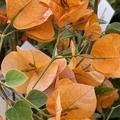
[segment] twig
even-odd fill
[[[8,86],[4,83],[0,81],[0,84],[5,87],[11,90],[12,91],[18,96],[31,106],[33,108],[37,111],[38,111],[39,114],[44,116],[48,118],[51,116],[47,114],[42,111],[36,106],[24,97],[18,93],[13,89]]]
[[[42,72],[40,76],[34,85],[32,89],[36,88],[35,87],[41,79],[50,66],[56,58],[53,58],[44,69]]]
[[[10,99],[4,90],[4,89],[0,84],[0,89],[8,105],[10,105],[10,106],[14,104],[15,102]]]
[[[107,120],[109,120],[111,116],[115,109],[116,109],[120,107],[120,105],[118,105],[116,106],[111,108],[111,110],[106,119]]]

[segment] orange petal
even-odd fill
[[[76,31],[76,29],[79,30],[84,30],[85,28],[85,26],[89,19],[93,13],[93,10],[91,9],[86,9],[82,17],[77,21],[73,27]]]
[[[59,40],[57,48],[58,48],[58,51],[62,51],[69,48],[70,40],[71,39],[67,38],[63,40]]]
[[[44,23],[36,27],[30,29],[26,31],[27,36],[38,41],[45,42],[49,42],[53,40],[54,38],[54,33],[55,35],[54,31],[53,24],[51,20],[49,20]],[[45,29],[46,28],[48,29]]]
[[[1,70],[4,75],[5,75],[8,70],[13,69],[17,69],[21,71],[25,69],[28,69],[29,68],[28,61],[23,59],[21,55],[18,53],[14,51],[12,52],[7,55],[6,56],[3,60],[1,66]]]
[[[85,31],[84,36],[87,40],[92,40],[93,41],[98,39],[99,38],[100,38],[102,31],[100,24],[96,22],[96,23],[91,24],[93,25],[88,24],[90,23],[88,22],[85,27]]]
[[[3,120],[2,116],[0,114],[0,120]]]
[[[4,75],[5,75],[7,71],[11,69],[15,69],[23,71],[30,68],[29,64],[28,66],[28,61],[23,59],[21,55],[19,53],[15,52],[12,52],[10,53],[6,56],[2,62],[1,66],[1,70]],[[26,93],[26,91],[29,80],[27,81],[22,85],[15,88],[14,89],[20,93]],[[33,73],[34,72],[25,72],[26,75],[30,78]]]
[[[51,64],[50,66],[45,73],[41,79],[40,81],[39,79],[39,81],[35,87],[34,89],[36,89],[42,91],[46,90],[54,81],[56,77],[58,68],[59,67],[55,64]],[[32,90],[33,87],[39,78],[41,74],[42,71],[40,69],[39,73],[34,73],[33,77],[31,78],[29,83],[28,86],[27,91],[28,93],[31,89]]]
[[[61,120],[61,116],[62,108],[61,103],[60,94],[58,93],[56,101],[56,120]]]
[[[19,11],[20,10],[30,1],[28,0],[14,0],[16,1],[10,0],[6,0],[7,10],[7,15],[10,21],[11,20],[12,20],[17,14],[19,15],[16,18],[14,22],[14,27],[18,29],[27,29],[41,24],[45,22],[49,17],[52,13],[48,6],[45,5],[39,2],[39,0],[31,0],[31,1],[19,14],[18,13]]]
[[[60,73],[66,68],[67,64],[67,62],[65,58],[60,58],[62,59],[58,59],[53,62],[54,63],[58,65],[58,73]]]
[[[102,84],[105,78],[103,74],[102,76],[102,74],[95,71],[86,72],[79,68],[75,68],[77,69],[74,69],[74,71],[76,78],[77,82],[83,84],[90,85],[96,87]]]
[[[76,48],[74,43],[71,39],[70,49],[71,49],[72,56],[75,56]]]
[[[61,28],[62,27],[66,24],[77,21],[82,15],[83,13],[86,9],[88,5],[88,0],[83,0],[85,1],[79,0],[73,0],[75,1],[70,0],[64,3],[63,4],[61,0],[55,0],[50,2],[50,7],[52,10],[54,15],[58,22],[58,24]]]
[[[92,115],[94,112],[96,108],[96,98],[94,88],[91,86],[80,84],[72,83],[74,84],[64,85],[63,85],[54,91],[52,95],[48,98],[47,105],[46,103],[48,111],[52,114],[55,114],[55,102],[57,95],[56,97],[56,92],[59,92],[60,94],[61,99],[61,103],[63,111],[66,110],[65,114],[66,112],[67,114],[67,109],[69,112],[69,116],[65,116],[70,119],[74,117],[75,120],[78,119],[80,119],[92,116]],[[67,118],[66,120],[68,120]]]
[[[20,55],[27,61],[30,63],[28,64],[33,64],[34,65],[38,68],[42,67],[49,63],[51,60],[51,58],[39,50],[35,49],[23,49],[17,46],[17,50]]]
[[[76,82],[76,80],[74,72],[73,73],[72,68],[71,70],[69,66],[65,66],[67,67],[59,74],[59,77],[60,79],[67,78],[73,81],[74,82]]]
[[[69,12],[67,12],[59,19],[58,24],[61,28],[62,27],[66,24],[73,22],[76,22],[78,19],[79,21],[79,19],[82,15],[82,14],[85,10],[87,8],[87,4],[84,4],[81,6],[76,7],[76,6],[72,8],[71,9]]]
[[[55,88],[58,88],[64,85],[64,86],[67,85],[68,85],[73,83],[74,82],[67,78],[63,78],[65,79],[57,80],[56,81]]]
[[[98,71],[107,75],[111,75],[112,74],[118,69],[120,65],[119,63],[119,59],[116,58],[120,56],[119,52],[120,48],[119,46],[120,42],[120,35],[118,34],[110,34],[108,35],[104,36],[96,41],[92,48],[91,55],[92,55],[95,57],[103,58],[101,59],[97,59],[93,61],[93,67]],[[103,59],[104,58],[110,58],[108,59]]]

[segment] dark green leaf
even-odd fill
[[[97,95],[105,94],[111,92],[112,92],[117,89],[113,88],[107,87],[98,87],[94,89],[96,90],[95,91]]]
[[[31,91],[30,91],[27,97],[28,100],[38,107],[41,107],[46,104],[47,98],[47,96],[42,92],[37,90],[33,90]]]
[[[16,104],[11,108],[7,110],[6,115],[8,119],[13,120],[33,120],[32,117],[32,111],[29,105],[23,101],[21,99],[20,101],[16,102]]]
[[[6,85],[10,87],[14,87],[22,85],[22,84],[28,80],[28,78],[23,72],[16,70],[12,69],[14,70],[10,70],[6,73],[5,77],[6,81]]]
[[[105,32],[108,33],[119,33],[120,35],[120,23],[119,22],[115,22],[113,23],[108,25],[108,27],[107,27]]]

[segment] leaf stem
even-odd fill
[[[9,87],[4,83],[0,81],[0,84],[5,87],[11,90],[12,91],[18,96],[31,106],[33,108],[37,111],[38,111],[39,114],[44,116],[48,118],[51,116],[47,114],[42,111],[36,106],[24,97],[18,93],[13,89]]]
[[[0,89],[8,105],[12,106],[15,102],[9,98],[4,89],[0,84]]]
[[[120,105],[118,105],[116,106],[111,108],[111,110],[106,119],[107,120],[109,120],[111,116],[115,109],[116,109],[120,107]]]
[[[32,89],[34,89],[43,76],[50,66],[56,58],[53,58],[44,69],[41,74],[40,76],[34,85]]]

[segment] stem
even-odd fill
[[[119,108],[120,106],[120,105],[118,105],[114,107],[113,106],[109,114],[108,113],[108,118],[107,116],[106,120],[109,120],[111,116],[115,109]]]
[[[34,85],[32,89],[36,88],[35,87],[41,79],[50,66],[56,58],[53,58],[50,62],[45,68],[42,72],[40,76]]]
[[[97,15],[98,11],[98,8],[99,0],[95,0],[94,7],[94,11]]]
[[[12,91],[18,96],[31,106],[33,108],[37,111],[38,111],[39,114],[49,118],[51,116],[47,114],[42,111],[36,106],[33,104],[28,100],[24,97],[18,93],[13,89],[8,86],[4,83],[0,81],[0,83],[3,87],[4,86]]]
[[[33,116],[39,120],[44,120],[38,116],[39,115],[33,114]]]
[[[29,0],[25,6],[19,10],[17,14],[15,15],[11,22],[12,23],[9,23],[3,32],[1,36],[0,45],[0,53],[1,51],[2,46],[5,36],[5,35],[10,27],[14,22],[16,18],[25,8],[26,7],[30,4],[32,0]]]
[[[56,52],[58,43],[59,43],[60,35],[58,35],[55,46],[53,51],[52,58],[56,56]]]
[[[24,97],[18,93],[13,89],[11,89],[13,92],[26,102],[33,108],[38,111],[39,114],[45,116],[49,118],[50,116],[42,111],[36,106],[33,104],[28,100]]]
[[[12,106],[15,102],[10,99],[6,93],[3,87],[0,85],[0,89],[8,105]]]
[[[5,36],[5,35],[7,31],[11,25],[12,24],[8,24],[7,26],[1,35],[0,46],[0,51],[1,53],[2,46]]]

